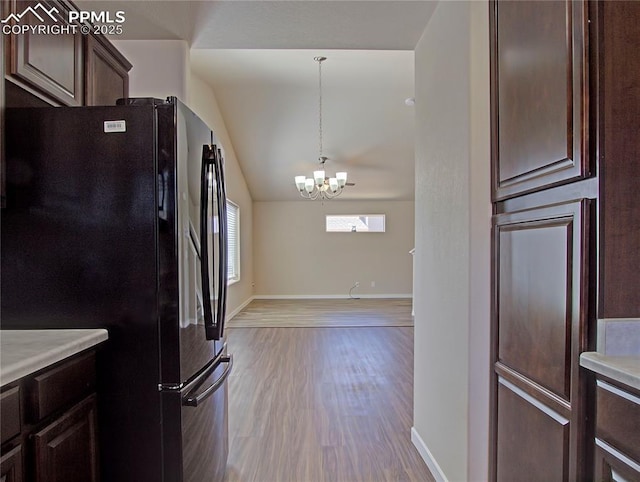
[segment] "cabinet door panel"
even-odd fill
[[[521,216],[499,225],[497,239],[499,268],[497,272],[499,289],[498,320],[498,360],[567,400],[570,399],[571,346],[572,324],[572,306],[576,303],[572,289],[575,262],[573,252],[575,225],[573,207],[563,213],[559,211],[554,214],[531,213],[528,218]]]
[[[86,105],[115,105],[117,99],[128,97],[129,86],[128,71],[132,66],[123,58],[116,58],[117,50],[109,51],[95,38],[88,36],[86,40],[86,87],[87,91],[86,100]]]
[[[597,2],[603,16],[602,29],[602,58],[600,67],[602,78],[602,125],[599,152],[601,157],[600,172],[601,192],[600,196],[601,216],[601,255],[600,318],[640,318],[640,232],[640,131],[640,12],[640,2],[636,1]]]
[[[4,453],[0,459],[0,480],[3,482],[22,482],[23,479],[22,474],[22,449],[20,444],[18,446]]]
[[[587,428],[583,422],[587,403],[584,377],[580,374],[579,356],[587,347],[589,324],[592,315],[587,292],[591,282],[589,256],[591,240],[593,209],[591,201],[584,199],[562,204],[533,208],[516,212],[499,214],[494,217],[494,296],[492,312],[494,383],[492,407],[494,417],[491,479],[503,480],[579,480],[584,477],[582,460],[588,447]],[[547,460],[549,449],[562,460]],[[531,469],[517,469],[531,465]],[[523,470],[517,478],[517,470]]]
[[[0,395],[0,442],[3,444],[12,438],[20,434],[21,430],[21,412],[20,408],[21,398],[20,386],[16,386],[9,388],[5,388]]]
[[[506,482],[517,481],[564,481],[568,479],[569,421],[539,402],[531,403],[533,399],[522,392],[516,394],[507,382],[499,383],[498,392],[497,443],[497,480]]]
[[[45,428],[34,435],[36,466],[36,482],[90,482],[98,480],[97,467],[96,426],[96,409],[95,396],[91,396],[83,401]]]
[[[498,200],[588,175],[588,163],[582,159],[583,127],[586,117],[582,113],[582,99],[585,57],[583,43],[584,6],[582,2],[552,0],[528,2],[493,2],[492,111],[493,120],[494,196]]]
[[[75,33],[34,34],[26,33],[17,35],[13,34],[10,37],[11,48],[10,63],[8,67],[8,75],[48,95],[56,101],[66,105],[77,106],[82,105],[84,92],[84,81],[82,73],[82,36],[78,28]],[[33,14],[28,13],[20,20],[36,27],[42,26],[46,28],[67,26],[68,12],[61,3],[12,0],[11,5],[11,13],[20,14],[27,9],[33,9],[40,5],[35,11],[41,13],[42,21]],[[46,7],[52,16],[43,12]]]

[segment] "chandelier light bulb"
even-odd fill
[[[305,189],[305,185],[306,177],[304,176],[295,176],[295,183],[299,191],[303,191]]]
[[[313,179],[309,178],[307,178],[305,182],[305,188],[307,192],[307,193],[311,194],[313,191],[315,186],[314,181]]]

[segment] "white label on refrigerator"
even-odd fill
[[[126,120],[114,120],[112,121],[104,121],[104,133],[119,132],[126,132]]]

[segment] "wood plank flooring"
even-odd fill
[[[411,315],[412,305],[412,299],[336,299],[254,300],[238,314],[228,322],[228,327],[346,327],[369,326],[413,326],[413,319]]]
[[[230,449],[226,482],[426,482],[434,480],[410,440],[410,429],[412,425],[413,327],[305,328],[234,328],[231,324],[227,331],[228,351],[234,354],[234,368],[229,380],[229,433]]]

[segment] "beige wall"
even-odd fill
[[[228,287],[227,313],[230,317],[251,299],[253,291],[253,248],[252,201],[242,172],[239,165],[215,96],[211,88],[199,78],[191,73],[188,44],[184,41],[160,40],[147,41],[143,40],[127,40],[113,42],[116,46],[134,66],[130,72],[130,96],[135,97],[149,97],[164,98],[174,95],[184,102],[208,124],[214,131],[225,152],[225,163],[228,198],[240,207],[240,231],[241,241],[240,280]]]
[[[355,281],[360,281],[360,288],[353,291],[353,296],[403,295],[410,296],[412,292],[412,258],[409,252],[414,242],[414,202],[368,202],[335,200],[322,203],[318,201],[282,202],[254,202],[254,240],[255,296],[347,296]],[[326,214],[386,214],[386,233],[325,233],[325,218]],[[370,287],[373,280],[376,287]]]
[[[489,363],[489,329],[490,235],[488,70],[488,4],[484,1],[439,3],[415,51],[416,67],[416,262],[415,287],[414,422],[412,438],[438,480],[483,480],[487,478]]]

